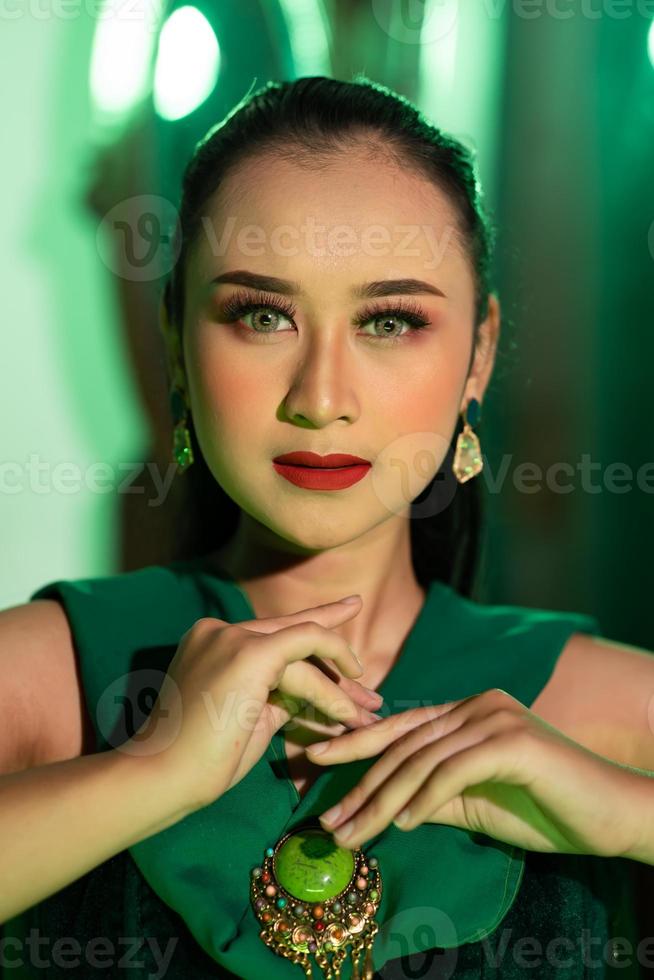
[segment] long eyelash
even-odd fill
[[[393,305],[373,304],[363,309],[354,322],[360,326],[372,319],[384,316],[396,316],[406,320],[415,330],[427,326],[429,322],[423,310],[415,301],[407,300],[394,301]]]
[[[261,308],[271,308],[292,319],[296,312],[296,306],[282,298],[277,294],[262,292],[259,300],[253,301],[251,294],[242,290],[233,294],[224,304],[224,315],[229,319],[235,319]]]
[[[374,340],[381,340],[388,344],[402,341],[407,334],[427,326],[429,322],[423,310],[414,300],[399,300],[390,305],[372,304],[362,310],[355,319],[355,324],[360,327],[373,319],[384,316],[401,318],[410,326],[410,331],[398,337],[369,337]],[[264,309],[272,309],[292,320],[298,310],[293,304],[276,294],[262,292],[259,298],[256,302],[248,291],[237,291],[224,303],[224,316],[230,321],[236,320],[249,313]]]

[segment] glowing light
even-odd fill
[[[220,65],[220,51],[218,41],[210,23],[196,7],[187,5],[172,12],[163,25],[159,39],[154,76],[154,89],[153,94],[155,110],[163,119],[176,120],[189,114],[206,100],[215,87]]]
[[[90,61],[89,84],[92,103],[97,118],[105,122],[111,122],[123,118],[148,93],[151,62],[155,44],[157,24],[161,13],[160,0],[138,0],[130,6],[131,16],[126,15],[123,0],[104,0],[94,34]]]
[[[322,0],[280,0],[280,6],[287,28],[297,75],[331,74],[329,48],[331,40],[331,25],[323,4]]]

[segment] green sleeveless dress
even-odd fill
[[[265,947],[249,898],[250,873],[283,834],[335,804],[374,760],[326,766],[304,796],[300,798],[287,769],[282,730],[248,775],[213,804],[123,851],[4,925],[0,969],[3,980],[100,976],[144,980],[206,980],[217,977],[275,980],[300,980],[303,970]],[[626,936],[636,950],[631,861],[580,855],[539,854],[453,827],[426,824],[406,833],[392,826],[364,843],[364,853],[378,857],[383,886],[374,951],[375,978],[426,977],[458,980],[604,977],[618,968],[623,978],[635,980],[639,973],[611,940]],[[86,702],[100,752],[117,747],[135,732],[147,715],[182,635],[200,617],[213,616],[232,622],[256,618],[247,597],[230,576],[197,559],[103,577],[50,582],[30,596],[61,601],[72,626]],[[601,634],[593,616],[506,605],[484,605],[465,598],[444,583],[433,581],[399,658],[379,689],[384,698],[381,715],[457,699],[497,686],[530,707],[550,677],[566,640],[574,631]],[[351,980],[349,956],[343,967],[342,980]]]

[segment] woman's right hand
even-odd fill
[[[156,757],[168,776],[178,783],[184,804],[194,810],[206,806],[239,782],[264,754],[272,736],[299,710],[302,701],[307,701],[325,715],[352,728],[378,720],[367,708],[379,708],[380,698],[351,678],[363,672],[347,641],[332,629],[360,612],[361,597],[353,604],[332,602],[284,616],[249,620],[231,624],[217,618],[202,617],[185,633],[168,668],[152,710],[142,726],[120,749],[135,754]]]

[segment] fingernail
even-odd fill
[[[350,651],[354,657],[358,664],[361,669],[363,670],[363,666],[361,661],[360,659],[350,644],[347,644]]]
[[[315,754],[321,754],[327,749],[329,745],[329,741],[321,741],[313,743],[307,747],[307,752],[309,750]]]
[[[378,692],[363,685],[361,685],[364,690],[370,695],[382,701],[383,701],[383,698]]]
[[[405,808],[397,815],[394,821],[395,824],[401,827],[408,823],[410,816],[410,812],[409,808]]]
[[[353,594],[339,601],[343,603],[350,604],[354,604],[358,602],[361,597],[357,594]]]
[[[337,828],[334,833],[341,839],[347,839],[351,834],[354,828],[354,820],[351,820],[341,827]]]
[[[321,814],[321,819],[328,823],[331,823],[338,819],[338,817],[341,812],[342,808],[340,804],[339,804]]]

